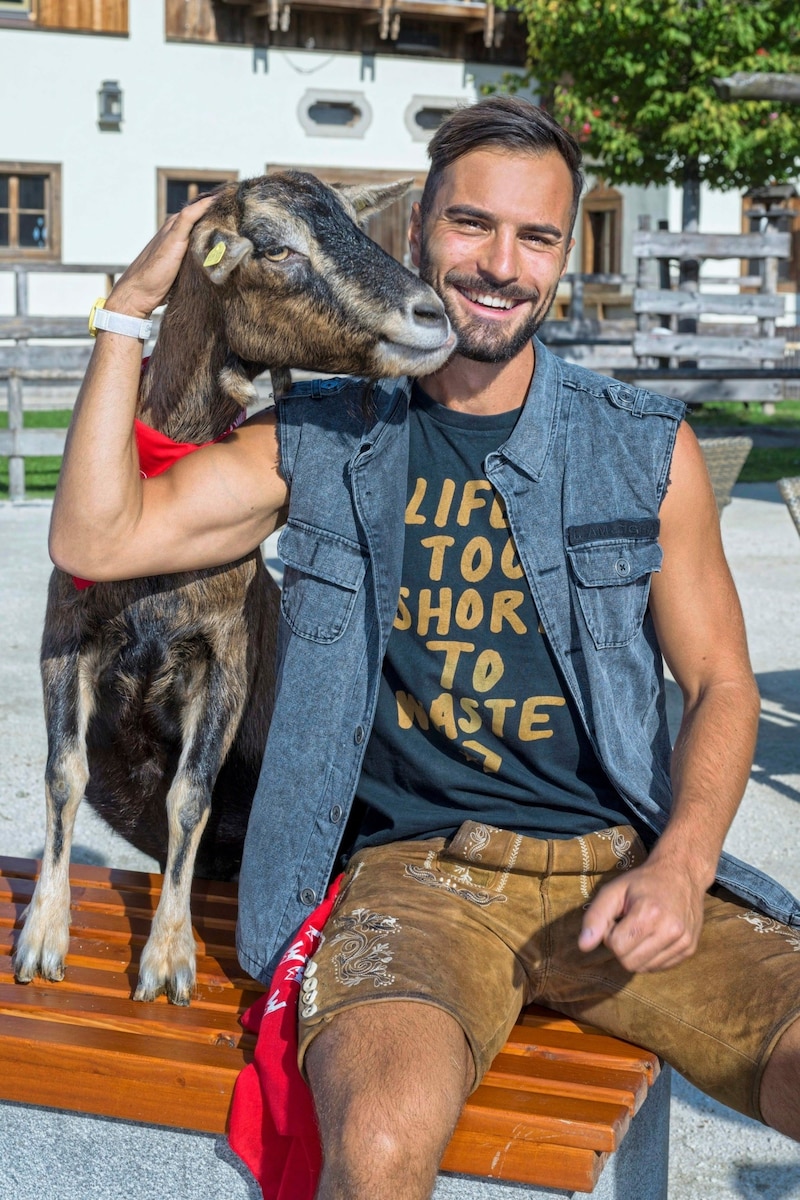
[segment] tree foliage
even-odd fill
[[[798,108],[772,101],[723,102],[713,89],[712,78],[739,71],[796,72],[800,67],[800,27],[796,0],[513,0],[528,26],[529,60],[525,75],[506,76],[505,89],[514,91],[536,83],[543,104],[582,142],[588,158],[602,164],[602,174],[610,184],[696,184],[703,181],[722,191],[785,181],[798,173]]]

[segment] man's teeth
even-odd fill
[[[482,294],[465,290],[464,295],[473,302],[489,307],[505,309],[509,309],[515,306],[516,301],[503,298],[489,294]]]

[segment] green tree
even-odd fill
[[[791,72],[800,69],[800,27],[796,0],[512,0],[528,26],[528,65],[524,74],[506,76],[506,90],[537,86],[542,103],[583,143],[586,154],[609,183],[646,185],[673,182],[683,188],[683,227],[697,228],[701,182],[723,191],[785,181],[798,173],[797,107],[773,100],[726,102],[718,97],[711,80],[740,71]]]

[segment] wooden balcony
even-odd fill
[[[496,11],[494,0],[394,0],[224,0],[225,4],[247,10],[251,17],[268,17],[270,31],[287,32],[290,26],[292,9],[314,10],[318,12],[343,11],[361,16],[363,25],[378,24],[380,40],[398,42],[402,39],[403,18],[417,22],[421,19],[458,22],[465,33],[483,32],[484,46],[491,47],[501,44],[505,13]]]

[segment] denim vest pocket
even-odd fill
[[[332,643],[342,636],[352,613],[358,592],[364,580],[367,562],[366,551],[359,543],[322,529],[291,519],[280,535],[277,545],[278,554],[285,565],[281,601],[283,615],[293,632],[299,636],[318,643]]]
[[[632,641],[641,627],[648,600],[651,573],[660,569],[663,553],[656,539],[641,540],[617,540],[567,547],[579,601],[588,629],[597,648],[608,648],[626,645]]]

